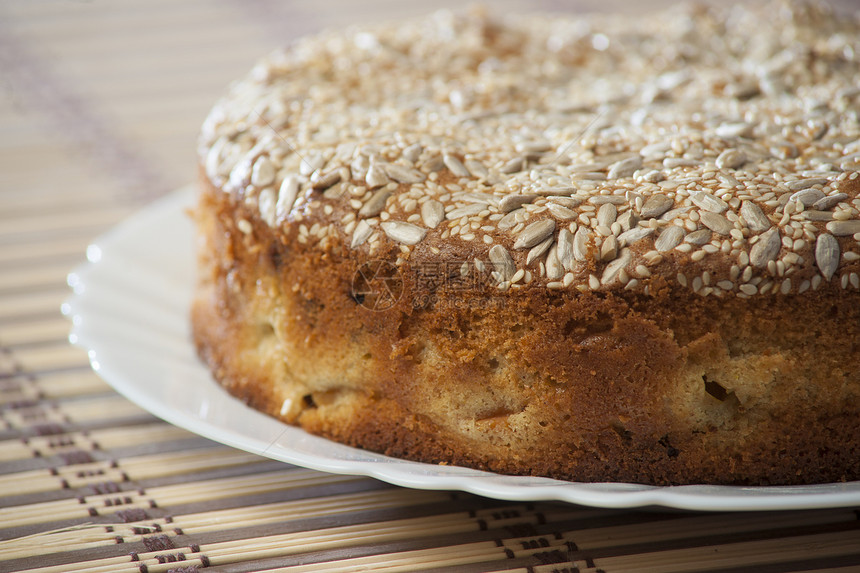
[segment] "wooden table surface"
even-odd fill
[[[327,474],[288,465],[229,448],[167,424],[119,396],[91,370],[85,351],[67,344],[69,325],[59,309],[68,292],[66,273],[82,261],[89,241],[152,201],[192,181],[195,171],[195,142],[202,119],[230,81],[243,75],[258,57],[296,37],[329,27],[426,13],[427,4],[389,1],[202,1],[4,1],[0,7],[0,571],[103,572],[399,571],[664,572],[697,571],[860,571],[860,513],[853,508],[757,513],[712,513],[597,509],[550,502],[513,503],[456,492],[406,490],[369,478]],[[499,9],[648,10],[671,2],[534,2],[493,2]],[[433,6],[459,6],[462,2],[444,1]]]

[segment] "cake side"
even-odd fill
[[[387,310],[372,310],[356,301],[350,280],[362,262],[334,248],[323,255],[288,238],[277,239],[260,224],[253,233],[242,233],[236,222],[249,214],[210,185],[198,210],[204,237],[219,244],[207,257],[207,272],[194,306],[195,338],[217,378],[234,394],[275,417],[345,443],[419,461],[460,464],[504,473],[544,475],[579,481],[623,481],[658,484],[701,483],[789,484],[839,481],[858,477],[858,425],[860,305],[845,305],[845,292],[837,286],[803,296],[778,296],[754,304],[699,296],[668,282],[648,299],[630,291],[604,296],[534,288],[489,304],[494,293],[436,289],[433,305],[416,308],[409,294],[420,293],[405,270],[404,296]],[[470,296],[480,297],[481,304],[469,304]]]
[[[632,19],[520,17],[496,20],[479,13],[441,13],[425,20],[329,33],[307,39],[264,60],[212,110],[201,136],[200,284],[193,315],[195,339],[218,380],[236,395],[277,417],[340,441],[412,459],[579,480],[616,480],[649,483],[811,483],[858,478],[858,298],[860,294],[860,131],[856,21],[818,6],[786,3],[777,8],[725,12],[695,8],[655,15],[650,36]]]

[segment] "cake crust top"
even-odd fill
[[[450,256],[475,265],[499,291],[531,287],[601,291],[620,289],[648,291],[656,274],[702,295],[743,297],[810,292],[826,285],[860,291],[860,62],[859,15],[836,14],[819,4],[776,3],[754,9],[685,7],[642,18],[542,15],[491,17],[478,10],[460,13],[440,12],[427,18],[315,35],[268,56],[216,104],[203,126],[199,157],[208,180],[248,208],[238,228],[248,233],[264,224],[289,240],[366,259],[394,252],[394,265]]]

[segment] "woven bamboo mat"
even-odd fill
[[[209,107],[230,80],[243,74],[258,56],[296,36],[325,27],[426,12],[426,5],[380,0],[368,2],[273,2],[63,1],[5,1],[0,8],[0,571],[84,572],[419,571],[597,572],[650,571],[860,571],[860,514],[852,509],[746,514],[715,514],[591,509],[556,503],[506,503],[461,493],[400,489],[368,478],[326,474],[287,465],[228,448],[166,424],[116,394],[90,370],[85,352],[67,344],[68,324],[58,310],[67,293],[65,273],[83,260],[88,241],[154,199],[192,180],[196,132]],[[575,2],[574,9],[613,9],[620,2]],[[507,1],[502,9],[522,7],[526,2]]]

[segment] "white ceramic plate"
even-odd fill
[[[250,409],[224,392],[197,358],[190,337],[188,314],[193,282],[192,223],[184,211],[193,202],[193,191],[189,187],[159,200],[97,240],[87,250],[88,263],[73,271],[67,279],[74,293],[62,308],[73,324],[70,341],[87,349],[93,369],[124,396],[166,421],[216,441],[263,456],[322,471],[369,476],[404,487],[459,490],[504,500],[557,500],[592,506],[615,508],[658,506],[699,510],[765,510],[815,508],[860,505],[860,482],[794,487],[762,487],[694,486],[656,487],[619,483],[573,483],[541,478],[505,476],[458,467],[430,465],[395,459],[331,442],[286,425]]]

